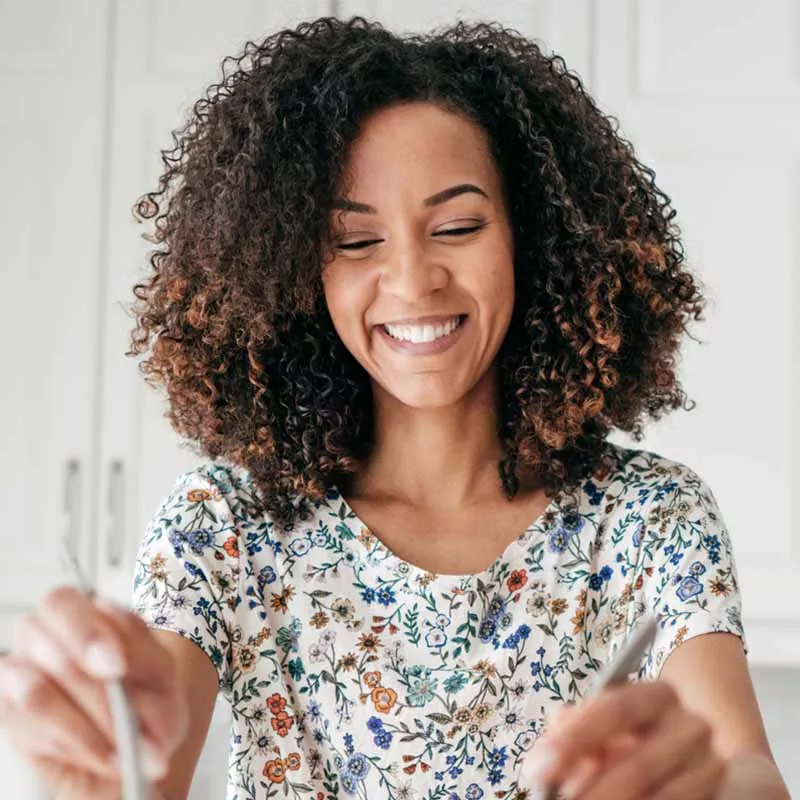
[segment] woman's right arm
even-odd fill
[[[143,754],[156,788],[164,800],[186,800],[192,778],[209,727],[218,687],[218,673],[207,656],[197,645],[175,633],[151,630],[134,612],[93,601],[77,590],[62,587],[51,593],[17,625],[12,653],[0,660],[0,719],[13,746],[31,765],[58,800],[116,800],[119,796],[119,773],[114,758],[113,725],[104,687],[104,679],[121,677],[141,725],[145,742]]]

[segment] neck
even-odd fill
[[[412,408],[401,403],[378,387],[374,386],[375,418],[374,445],[366,466],[352,480],[352,491],[357,496],[398,500],[423,508],[458,508],[490,498],[497,499],[502,493],[498,472],[498,462],[504,456],[498,430],[497,397],[494,380],[489,375],[455,406],[429,409]]]

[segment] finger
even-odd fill
[[[115,630],[123,645],[124,658],[129,667],[125,677],[132,686],[142,686],[148,690],[165,694],[171,694],[175,688],[175,673],[172,656],[154,636],[152,631],[138,615],[107,599],[98,599],[95,603],[95,607],[103,620]]]
[[[150,660],[149,668],[153,671],[153,677],[146,683],[132,682],[131,688],[142,729],[156,749],[171,754],[183,740],[189,725],[189,711],[184,700],[184,696],[177,685],[176,672],[172,654],[161,645],[141,618],[109,601],[98,601],[98,609],[117,630],[124,642],[147,642],[146,651]],[[132,667],[132,677],[135,671]]]
[[[37,616],[29,615],[20,620],[15,636],[15,653],[47,674],[94,724],[105,737],[111,749],[115,749],[115,729],[105,682],[86,674],[63,650],[63,645],[46,630]],[[143,737],[141,744],[147,771],[153,777],[161,777],[166,769],[165,750],[168,757],[182,738],[182,714],[175,707],[175,694],[162,694],[144,689],[127,687],[127,694],[131,698]],[[54,752],[53,757],[63,756],[63,752]]]
[[[114,741],[114,733],[110,710],[103,684],[85,672],[71,657],[60,640],[55,638],[45,627],[36,614],[29,614],[19,619],[14,632],[14,652],[23,659],[35,665],[56,682],[73,701],[94,723],[110,743]]]
[[[630,732],[644,732],[658,723],[667,711],[678,704],[677,692],[665,680],[609,687],[587,701],[572,714],[535,749],[538,753],[537,767],[532,765],[531,779],[548,784],[560,781],[575,762],[585,755],[604,748],[607,742],[623,733]]]
[[[679,774],[699,758],[711,759],[715,757],[711,747],[711,731],[707,723],[695,715],[677,709],[664,719],[663,723],[642,740],[641,745],[600,775],[587,796],[595,800],[629,800],[650,795],[652,789],[659,787],[669,780],[671,776]]]
[[[60,756],[74,765],[97,774],[109,776],[114,774],[112,749],[105,736],[61,688],[45,673],[34,665],[16,656],[6,656],[0,662],[0,704],[3,722],[17,748],[32,755],[47,757]]]
[[[709,800],[718,796],[725,774],[725,762],[716,756],[696,760],[685,770],[649,795],[648,800]]]
[[[578,798],[594,782],[596,778],[603,770],[607,770],[639,746],[640,737],[630,733],[626,733],[619,736],[607,744],[602,754],[594,756],[586,756],[578,761],[568,774],[560,792],[568,798]]]
[[[69,587],[60,587],[50,592],[40,604],[37,616],[50,635],[59,642],[71,659],[89,674],[102,679],[122,678],[127,670],[124,647],[115,630],[97,610],[89,597],[76,589]]]
[[[118,800],[120,796],[120,783],[118,779],[104,779],[74,768],[55,757],[39,756],[33,756],[29,761],[45,785],[55,790],[58,797],[70,797],[93,798],[93,800]]]

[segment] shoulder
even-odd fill
[[[594,504],[599,505],[605,500],[606,504],[631,510],[656,505],[670,505],[674,502],[691,501],[704,505],[713,504],[714,500],[711,489],[702,477],[690,466],[682,462],[648,450],[631,448],[607,442],[601,459],[583,486],[584,493],[589,495],[589,502],[594,498]]]

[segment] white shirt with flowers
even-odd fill
[[[603,461],[574,491],[557,494],[543,514],[485,571],[468,575],[434,575],[393,555],[361,522],[335,487],[312,508],[312,517],[287,529],[276,525],[259,505],[257,491],[245,470],[214,462],[182,475],[150,525],[140,549],[135,572],[134,608],[154,628],[170,630],[195,642],[211,659],[232,712],[227,800],[370,798],[437,800],[513,800],[521,761],[545,728],[551,708],[581,698],[591,685],[593,675],[618,647],[646,609],[661,617],[658,635],[635,679],[656,679],[667,655],[685,639],[716,630],[743,637],[740,594],[729,536],[710,489],[688,467],[648,452],[608,444]]]

